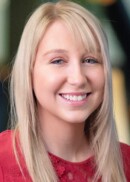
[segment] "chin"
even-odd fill
[[[73,117],[69,118],[65,118],[67,119],[65,121],[69,123],[75,123],[73,124],[80,123],[85,123],[85,122],[87,118],[88,117]]]

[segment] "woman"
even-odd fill
[[[64,1],[60,1],[56,3],[47,3],[40,6],[32,15],[26,25],[23,33],[12,71],[11,84],[11,117],[13,130],[2,133],[0,137],[0,144],[5,146],[0,151],[0,167],[1,165],[0,177],[1,181],[15,181],[19,182],[26,181],[40,182],[65,181],[81,182],[92,181],[115,182],[124,182],[130,180],[129,170],[130,165],[127,159],[130,155],[130,147],[124,144],[119,144],[113,117],[112,104],[112,97],[110,64],[106,37],[97,19],[88,11],[79,5],[72,2]]]

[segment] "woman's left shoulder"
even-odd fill
[[[122,151],[123,158],[126,157],[126,158],[129,157],[129,162],[130,160],[130,145],[124,143],[120,143],[121,153]]]
[[[128,144],[120,143],[120,145],[122,156],[124,169],[127,180],[128,181],[130,181],[130,146]]]

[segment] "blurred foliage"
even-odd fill
[[[118,0],[73,0],[73,1],[78,3],[84,5],[87,3],[94,4],[107,5],[109,5],[114,3]]]
[[[89,2],[90,1],[80,0],[73,0],[73,2],[77,2],[79,4],[85,5],[85,4]]]

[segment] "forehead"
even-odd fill
[[[52,42],[48,45],[51,46],[53,46],[54,43],[56,45],[58,39],[58,45],[59,43],[61,47],[64,45],[63,40],[66,41],[68,38],[74,41],[72,42],[77,45],[82,45],[88,52],[97,53],[95,54],[100,54],[100,47],[97,39],[93,31],[94,30],[90,30],[87,25],[83,25],[83,28],[82,25],[79,26],[78,22],[64,21],[60,19],[58,19],[49,24],[44,33],[40,42],[40,44],[44,44],[44,49],[48,44],[48,42]]]

